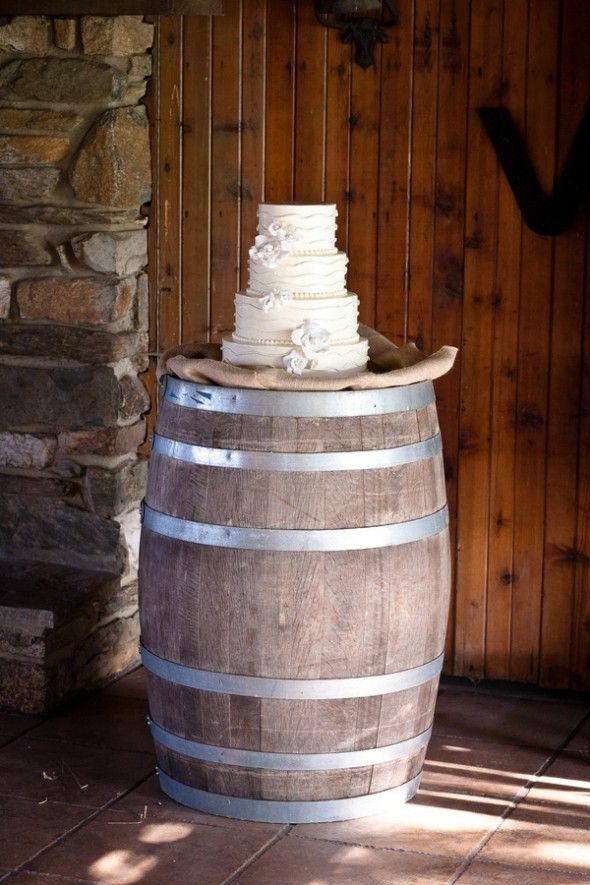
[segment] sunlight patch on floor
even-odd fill
[[[539,842],[536,848],[539,858],[548,861],[557,866],[561,864],[567,867],[578,867],[582,870],[587,871],[590,867],[590,844],[579,841],[573,841],[563,838],[558,841],[546,839]]]
[[[174,842],[187,838],[192,833],[194,829],[193,825],[187,823],[173,822],[150,824],[143,826],[138,838],[140,842],[148,844],[156,844]]]
[[[142,880],[158,863],[158,858],[138,855],[128,850],[114,850],[100,858],[88,867],[88,872],[101,881],[107,882],[111,885],[131,885]]]

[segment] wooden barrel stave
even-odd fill
[[[348,698],[336,700],[290,701],[287,709],[283,700],[232,696],[202,691],[168,683],[149,673],[150,709],[152,718],[165,730],[193,741],[225,747],[288,753],[318,753],[343,752],[389,746],[409,739],[428,730],[432,722],[437,688],[436,681],[398,693],[370,698]]]
[[[339,798],[343,796],[354,797],[389,789],[410,780],[420,772],[423,764],[425,749],[415,756],[392,763],[340,771],[298,771],[280,772],[201,763],[170,751],[165,748],[158,748],[158,764],[175,779],[201,790],[243,798],[286,801],[312,801],[322,798],[326,799]]]
[[[267,452],[295,451],[299,452],[340,451],[380,448],[390,445],[401,445],[434,436],[439,430],[436,406],[432,403],[417,410],[389,414],[339,418],[285,418],[205,412],[182,408],[164,398],[158,413],[158,433],[185,442],[224,448],[255,450]]]
[[[301,552],[223,548],[166,537],[144,527],[141,554],[141,603],[143,644],[162,658],[197,670],[289,680],[323,680],[375,676],[420,667],[438,656],[443,648],[449,579],[448,530],[415,542],[372,549]],[[361,798],[374,793],[378,802],[394,794],[403,800],[413,794],[426,750],[423,746],[389,762],[325,771],[278,770],[198,759],[202,744],[267,754],[333,754],[385,748],[411,740],[430,729],[439,674],[414,687],[368,697],[287,701],[214,692],[177,684],[149,672],[150,710],[167,743],[179,736],[189,742],[181,752],[154,740],[164,788],[185,803],[224,814],[271,820],[341,819],[377,809]],[[409,464],[373,469],[274,472],[240,467],[211,467],[153,454],[146,500],[149,508],[189,521],[275,530],[335,530],[402,523],[445,508],[443,461],[438,452]],[[184,408],[164,398],[158,420],[158,435],[187,445],[244,452],[310,454],[327,452],[360,453],[432,441],[439,433],[435,405],[427,404],[413,411],[346,417],[268,417]]]
[[[379,674],[416,667],[440,654],[444,643],[445,620],[440,617],[440,569],[449,569],[447,540],[444,532],[413,544],[369,550],[308,554],[303,561],[298,552],[235,550],[195,545],[145,532],[145,547],[159,551],[151,560],[142,581],[142,632],[144,644],[163,658],[203,669],[282,678],[331,678]],[[370,643],[357,627],[366,621],[375,628]],[[174,595],[161,592],[170,583],[175,589]],[[415,619],[417,605],[422,620]]]
[[[328,529],[391,524],[414,519],[443,508],[446,500],[443,471],[439,459],[435,457],[398,467],[359,471],[326,471],[318,474],[294,472],[288,475],[288,488],[285,488],[285,474],[230,468],[212,468],[190,464],[154,454],[146,498],[153,508],[184,519],[227,525],[240,525],[262,528]],[[347,488],[350,499],[345,499],[341,491],[344,482]]]

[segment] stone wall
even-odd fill
[[[39,597],[44,565],[51,573],[51,599],[58,599],[60,580],[78,608],[84,601],[76,589],[76,572],[81,574],[80,587],[93,587],[87,600],[109,596],[109,605],[94,605],[113,634],[119,617],[136,622],[136,608],[130,613],[136,570],[139,527],[138,503],[142,495],[147,465],[135,453],[145,434],[143,415],[150,402],[138,375],[147,368],[147,333],[146,218],[141,206],[150,199],[150,159],[148,119],[142,101],[151,69],[153,26],[137,16],[59,18],[18,16],[0,20],[0,568],[4,573],[5,605],[0,640],[0,706],[35,708],[6,688],[15,665],[27,667],[31,656],[19,639],[24,611],[43,610]],[[46,675],[46,707],[78,688],[49,689]],[[126,657],[113,650],[119,668],[136,657],[136,641]],[[10,610],[21,626],[10,632]],[[32,566],[36,580],[27,582]]]

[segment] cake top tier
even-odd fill
[[[337,209],[335,204],[261,203],[258,212],[258,231],[259,235],[273,238],[277,236],[289,238],[290,251],[298,253],[331,253],[335,251]]]

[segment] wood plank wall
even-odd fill
[[[522,131],[542,184],[551,191],[585,107],[590,81],[587,59],[590,4],[565,0],[397,0],[401,18],[388,43],[377,47],[375,66],[365,71],[351,64],[351,49],[314,20],[311,0],[224,0],[225,15],[215,18],[161,17],[150,103],[154,131],[156,187],[151,226],[152,354],[181,342],[217,340],[233,327],[233,296],[247,278],[247,250],[253,238],[259,200],[335,201],[339,208],[339,245],[350,255],[349,286],[361,297],[361,317],[398,343],[414,339],[427,353],[446,343],[460,346],[461,362],[437,386],[452,517],[454,587],[446,659],[447,673],[531,682],[555,687],[590,688],[590,378],[583,362],[590,352],[590,315],[585,306],[589,281],[587,212],[581,210],[568,232],[554,238],[537,236],[526,227],[475,111],[479,105],[506,105]]]

